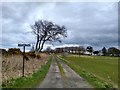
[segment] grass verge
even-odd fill
[[[61,74],[62,76],[66,76],[65,75],[64,71],[60,63],[60,60],[57,59],[57,63]]]
[[[40,68],[40,70],[36,71],[38,72],[33,73],[31,77],[22,77],[15,79],[11,79],[7,84],[7,86],[3,86],[2,88],[6,90],[6,88],[25,88],[23,89],[28,88],[35,88],[39,83],[40,85],[40,83],[45,77],[49,69],[51,62],[51,57],[50,57],[47,63],[45,64],[47,65],[45,65]]]
[[[84,70],[79,66],[75,64],[70,62],[62,57],[60,57],[58,56],[59,59],[63,61],[69,66],[77,73],[84,78],[95,88],[113,88],[113,86],[111,84],[100,79],[91,73],[88,72]]]

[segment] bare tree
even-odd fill
[[[36,45],[35,50],[35,51],[40,52],[42,51],[40,50],[42,50],[44,45],[46,41],[51,41],[49,42],[57,41],[61,42],[61,37],[67,37],[67,32],[65,31],[67,31],[65,27],[66,26],[60,26],[56,24],[55,24],[52,22],[51,22],[44,20],[40,20],[36,21],[34,25],[31,26],[33,32],[37,37]]]

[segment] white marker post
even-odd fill
[[[29,44],[18,44],[19,47],[23,47],[23,66],[22,75],[24,78],[24,65],[25,59],[24,61],[25,57],[25,46],[32,46]]]

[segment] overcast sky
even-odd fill
[[[59,25],[65,25],[67,29],[68,37],[63,39],[63,43],[56,43],[51,47],[64,46],[69,46],[76,45],[85,46],[85,47],[90,45],[91,46],[95,49],[101,49],[105,46],[106,48],[114,46],[117,47],[118,45],[118,6],[117,2],[78,2],[80,3],[74,2],[68,2],[58,3],[60,2],[54,3],[56,2],[48,3],[44,3],[40,2],[34,3],[26,2],[17,2],[12,3],[8,2],[10,3],[2,3],[2,36],[0,36],[1,39],[2,37],[2,44],[0,41],[0,48],[5,48],[18,47],[17,44],[20,43],[28,43],[33,44],[36,42],[36,38],[31,32],[30,24],[31,25],[33,25],[35,21],[39,19],[51,21],[58,24]],[[46,48],[51,43],[46,43],[45,47],[43,48]]]

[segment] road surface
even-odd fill
[[[92,87],[86,80],[81,77],[67,65],[63,62],[62,63],[59,59],[59,64],[60,62],[62,69],[63,67],[64,75],[61,75],[58,65],[57,60],[58,62],[58,58],[57,58],[54,56],[53,55],[51,65],[49,70],[45,78],[41,84],[40,84],[38,88],[92,88]]]

